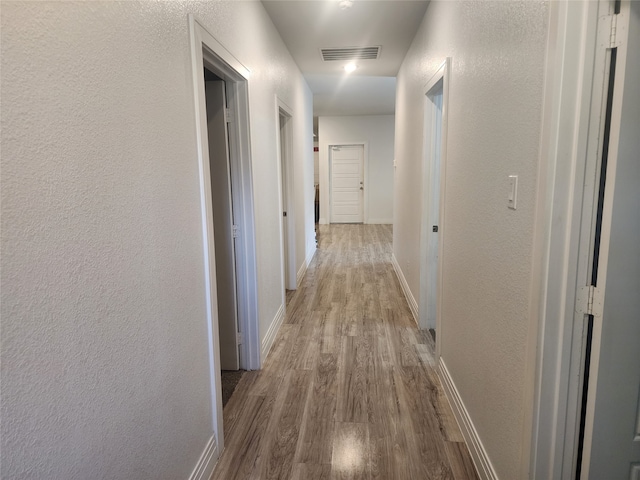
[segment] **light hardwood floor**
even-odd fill
[[[326,225],[319,228],[319,249],[299,289],[289,297],[286,318],[262,370],[245,373],[224,411],[226,447],[213,474],[213,480],[252,479],[380,479],[384,480],[419,479],[473,480],[477,477],[470,457],[434,369],[434,346],[430,335],[417,329],[391,264],[392,228],[388,225]]]

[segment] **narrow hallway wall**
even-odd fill
[[[250,70],[251,140],[256,219],[260,333],[263,339],[282,305],[280,240],[276,142],[276,94],[294,110],[293,150],[296,199],[309,203],[296,211],[298,258],[300,266],[313,242],[312,96],[309,89],[260,2],[6,2],[1,3],[2,92],[2,304],[2,407],[2,478],[39,479],[188,479],[212,434],[200,192],[187,13],[194,13],[210,32]]]
[[[543,83],[548,25],[548,5],[544,2],[513,1],[507,2],[432,1],[398,75],[396,113],[396,170],[394,192],[394,254],[412,293],[419,305],[420,251],[424,109],[424,87],[446,58],[451,57],[445,189],[445,215],[441,239],[443,263],[441,350],[441,355],[499,479],[522,478],[528,456],[526,413],[528,403],[527,350],[528,339],[534,209],[541,126]],[[517,211],[507,209],[508,175],[519,175]]]

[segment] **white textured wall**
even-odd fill
[[[368,142],[368,158],[365,158],[365,201],[367,205],[367,216],[364,223],[377,223],[388,224],[393,222],[393,166],[395,123],[395,115],[365,115],[361,116],[322,116],[318,118],[320,198],[320,223],[328,223],[330,214],[329,191],[329,145],[357,142]]]
[[[275,93],[294,109],[294,150],[297,197],[312,197],[311,93],[259,2],[1,2],[2,94],[2,268],[1,272],[2,458],[2,479],[187,479],[212,434],[199,185],[187,15],[194,12],[221,43],[251,70],[250,101],[258,252],[260,332],[263,336],[281,304],[275,109]],[[297,213],[299,250],[313,241],[312,204]]]
[[[442,343],[442,355],[498,474],[501,479],[521,478],[522,447],[529,427],[525,422],[526,396],[526,353],[529,313],[535,190],[540,138],[541,111],[548,14],[547,3],[539,1],[432,2],[398,76],[396,115],[396,169],[394,205],[394,252],[415,298],[419,301],[420,215],[423,121],[423,87],[447,56],[452,57],[447,150],[443,272],[442,330],[438,333]],[[518,174],[518,211],[507,210],[507,176]]]

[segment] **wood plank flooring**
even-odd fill
[[[287,316],[262,370],[245,373],[224,411],[225,449],[212,476],[212,480],[257,479],[307,480],[368,479],[392,480],[415,479],[474,480],[478,478],[467,449],[434,369],[434,344],[430,335],[417,329],[391,264],[392,228],[388,225],[325,225],[319,227],[319,249],[299,289],[287,295]]]

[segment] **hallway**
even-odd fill
[[[471,459],[434,369],[434,345],[431,337],[417,329],[391,264],[392,227],[388,225],[321,225],[319,229],[319,247],[302,283],[289,302],[285,320],[262,370],[245,374],[224,411],[225,447],[212,478],[216,480],[255,478],[300,480],[358,478],[391,480],[410,479],[477,479]]]

